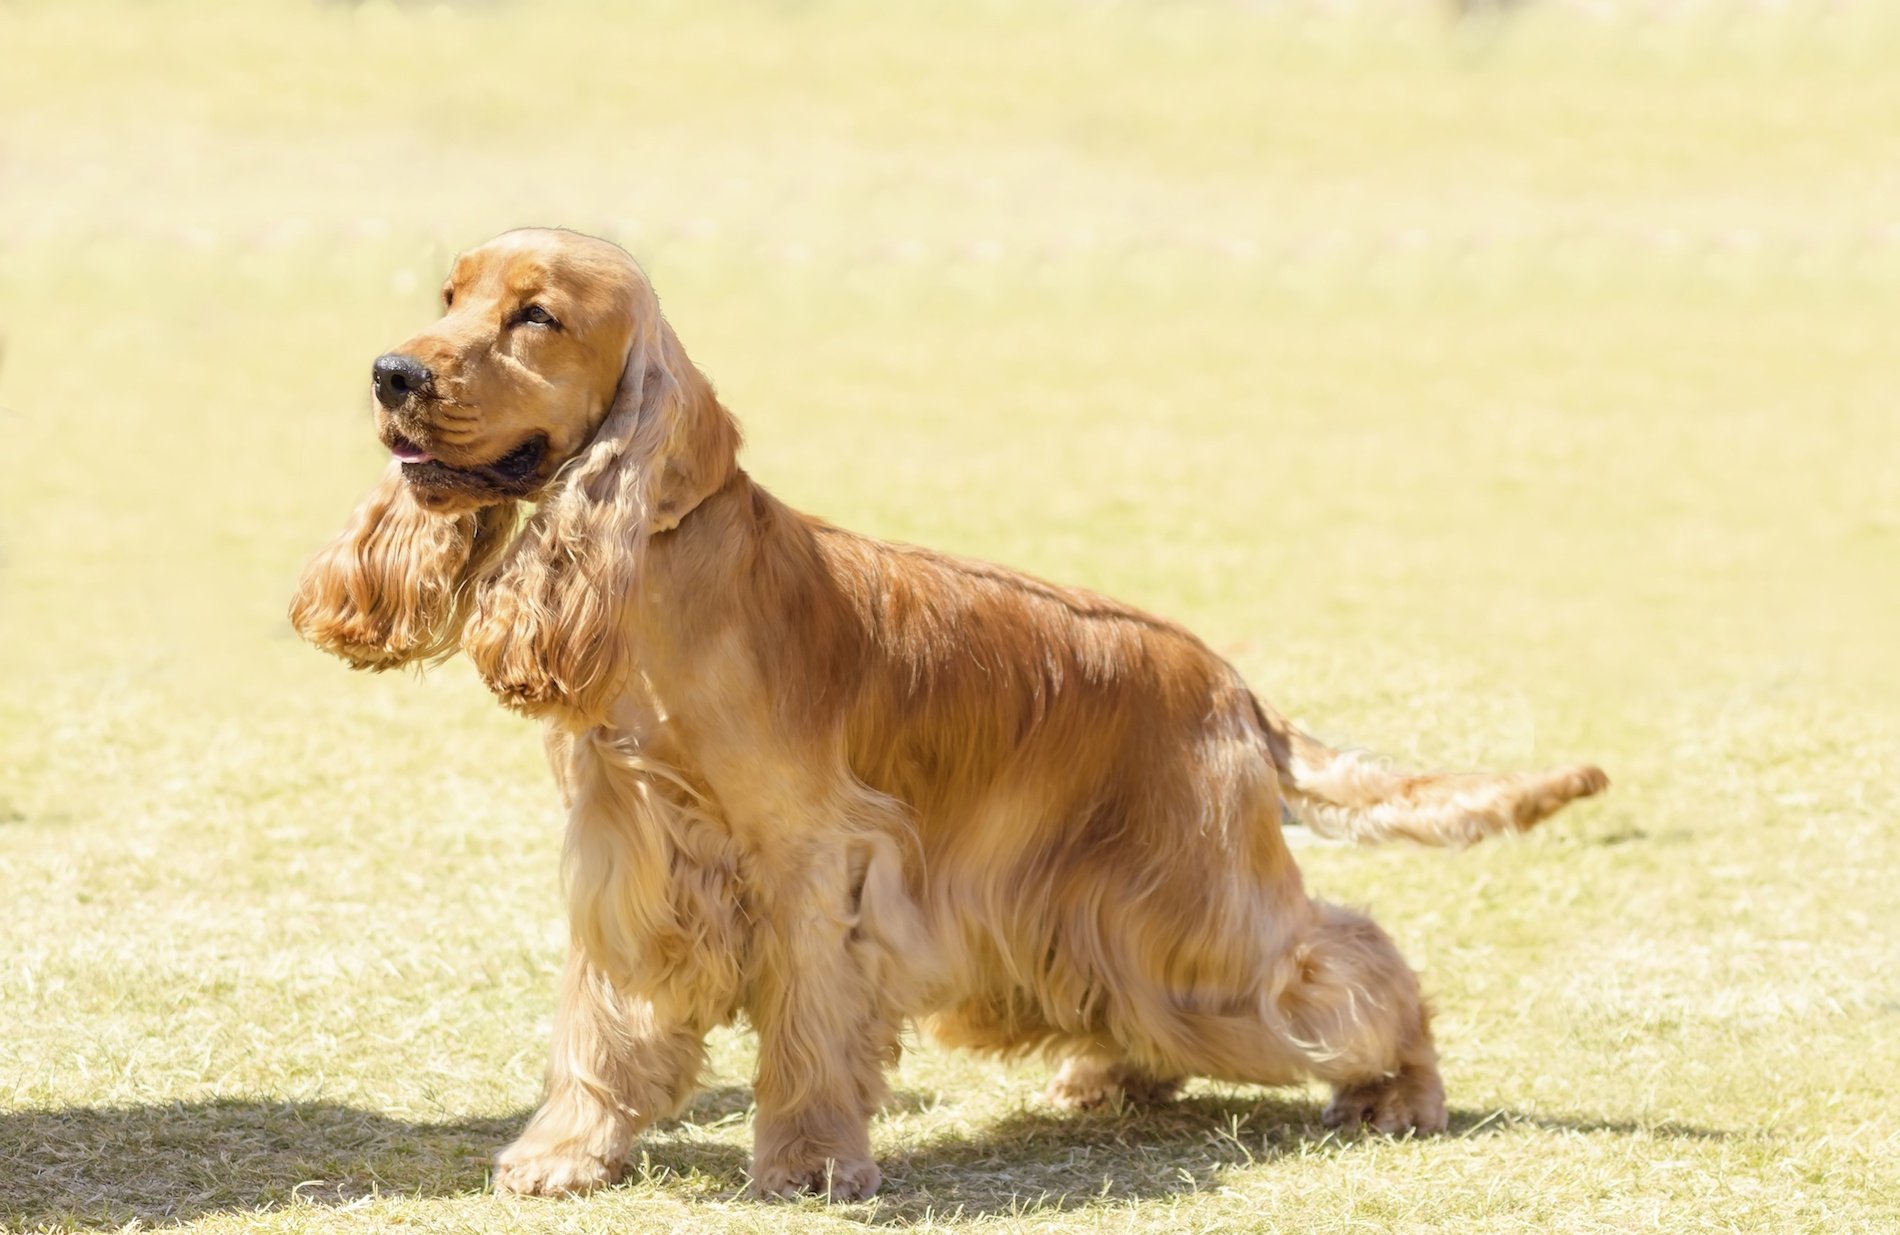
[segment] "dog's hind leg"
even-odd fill
[[[568,962],[559,1003],[544,1101],[519,1138],[496,1157],[493,1183],[497,1190],[550,1196],[585,1191],[618,1178],[635,1136],[653,1121],[678,1113],[695,1090],[704,1056],[703,1030],[663,1019],[650,1002],[623,995],[575,949]]]
[[[1329,1127],[1367,1123],[1384,1133],[1443,1131],[1447,1113],[1426,1008],[1416,977],[1388,936],[1365,915],[1320,902],[1308,902],[1275,958],[1270,958],[1259,989],[1231,1001],[1231,1012],[1174,1009],[1170,1014],[1143,1014],[1133,1055],[1165,1062],[1167,1070],[1245,1083],[1285,1085],[1313,1075],[1334,1085],[1335,1097],[1322,1116]]]
[[[1335,1096],[1322,1115],[1327,1126],[1354,1126],[1365,1122],[1384,1133],[1443,1131],[1448,1121],[1426,1006],[1416,977],[1388,935],[1365,915],[1321,902],[1313,902],[1314,919],[1282,957],[1281,981],[1271,1003],[1281,1041],[1304,1057],[1309,1072],[1335,1085]]]

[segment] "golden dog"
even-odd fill
[[[1310,899],[1281,834],[1283,803],[1323,835],[1457,844],[1528,826],[1608,783],[1594,767],[1509,775],[1404,775],[1314,742],[1257,699],[1232,668],[1184,629],[1113,601],[976,562],[857,536],[786,508],[738,467],[739,427],[679,344],[641,270],[617,246],[569,232],[525,229],[460,255],[443,290],[444,316],[374,365],[377,431],[395,459],[346,528],[304,571],[290,613],[304,639],[376,671],[465,652],[504,704],[545,720],[549,755],[568,813],[564,867],[572,934],[543,1106],[495,1165],[498,1189],[561,1194],[615,1179],[640,1129],[679,1110],[694,1091],[708,1031],[743,1014],[759,1035],[753,1189],[865,1197],[880,1183],[867,1135],[907,1020],[945,1042],[1004,1053],[1042,1049],[1063,1060],[1050,1096],[1068,1106],[1163,1098],[1193,1074],[1272,1085],[1318,1076],[1336,1087],[1325,1121],[1434,1132],[1447,1121],[1425,1001],[1391,939],[1363,915]]]

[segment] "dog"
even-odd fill
[[[1407,775],[1310,739],[1254,695],[1234,669],[1183,628],[1109,599],[986,564],[857,535],[785,507],[739,467],[740,428],[681,346],[640,267],[616,245],[569,231],[513,230],[458,257],[442,289],[442,318],[373,363],[374,423],[392,461],[341,533],[304,568],[290,609],[294,628],[309,642],[369,671],[466,656],[505,706],[545,722],[546,748],[567,814],[563,869],[571,935],[542,1107],[494,1164],[497,1190],[562,1195],[614,1181],[641,1129],[681,1110],[695,1090],[709,1030],[744,1016],[758,1036],[753,1191],[862,1199],[880,1185],[867,1134],[907,1023],[950,1045],[1061,1061],[1049,1095],[1066,1108],[1162,1100],[1193,1075],[1276,1086],[1319,1077],[1335,1087],[1323,1120],[1393,1133],[1441,1131],[1447,1119],[1426,1002],[1393,941],[1365,915],[1310,898],[1282,834],[1283,806],[1323,836],[1455,845],[1526,828],[1608,783],[1591,765],[1517,774]]]

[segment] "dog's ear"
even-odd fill
[[[375,487],[356,508],[344,529],[304,567],[290,606],[289,617],[300,637],[358,668],[379,671],[410,663],[434,663],[452,654],[472,602],[471,580],[489,568],[505,546],[518,516],[513,502],[457,516],[434,515],[417,505],[401,475],[401,464],[393,460]]]
[[[463,646],[489,685],[508,705],[533,714],[560,707],[591,723],[603,723],[633,667],[629,610],[650,536],[671,531],[696,505],[729,482],[736,469],[739,430],[661,316],[651,290],[642,287],[636,330],[612,405],[588,445],[564,467],[500,568],[480,584]]]

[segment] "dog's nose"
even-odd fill
[[[376,398],[384,407],[394,409],[415,394],[424,392],[432,381],[433,376],[430,370],[417,360],[407,355],[392,353],[380,357],[373,363],[373,385]]]

